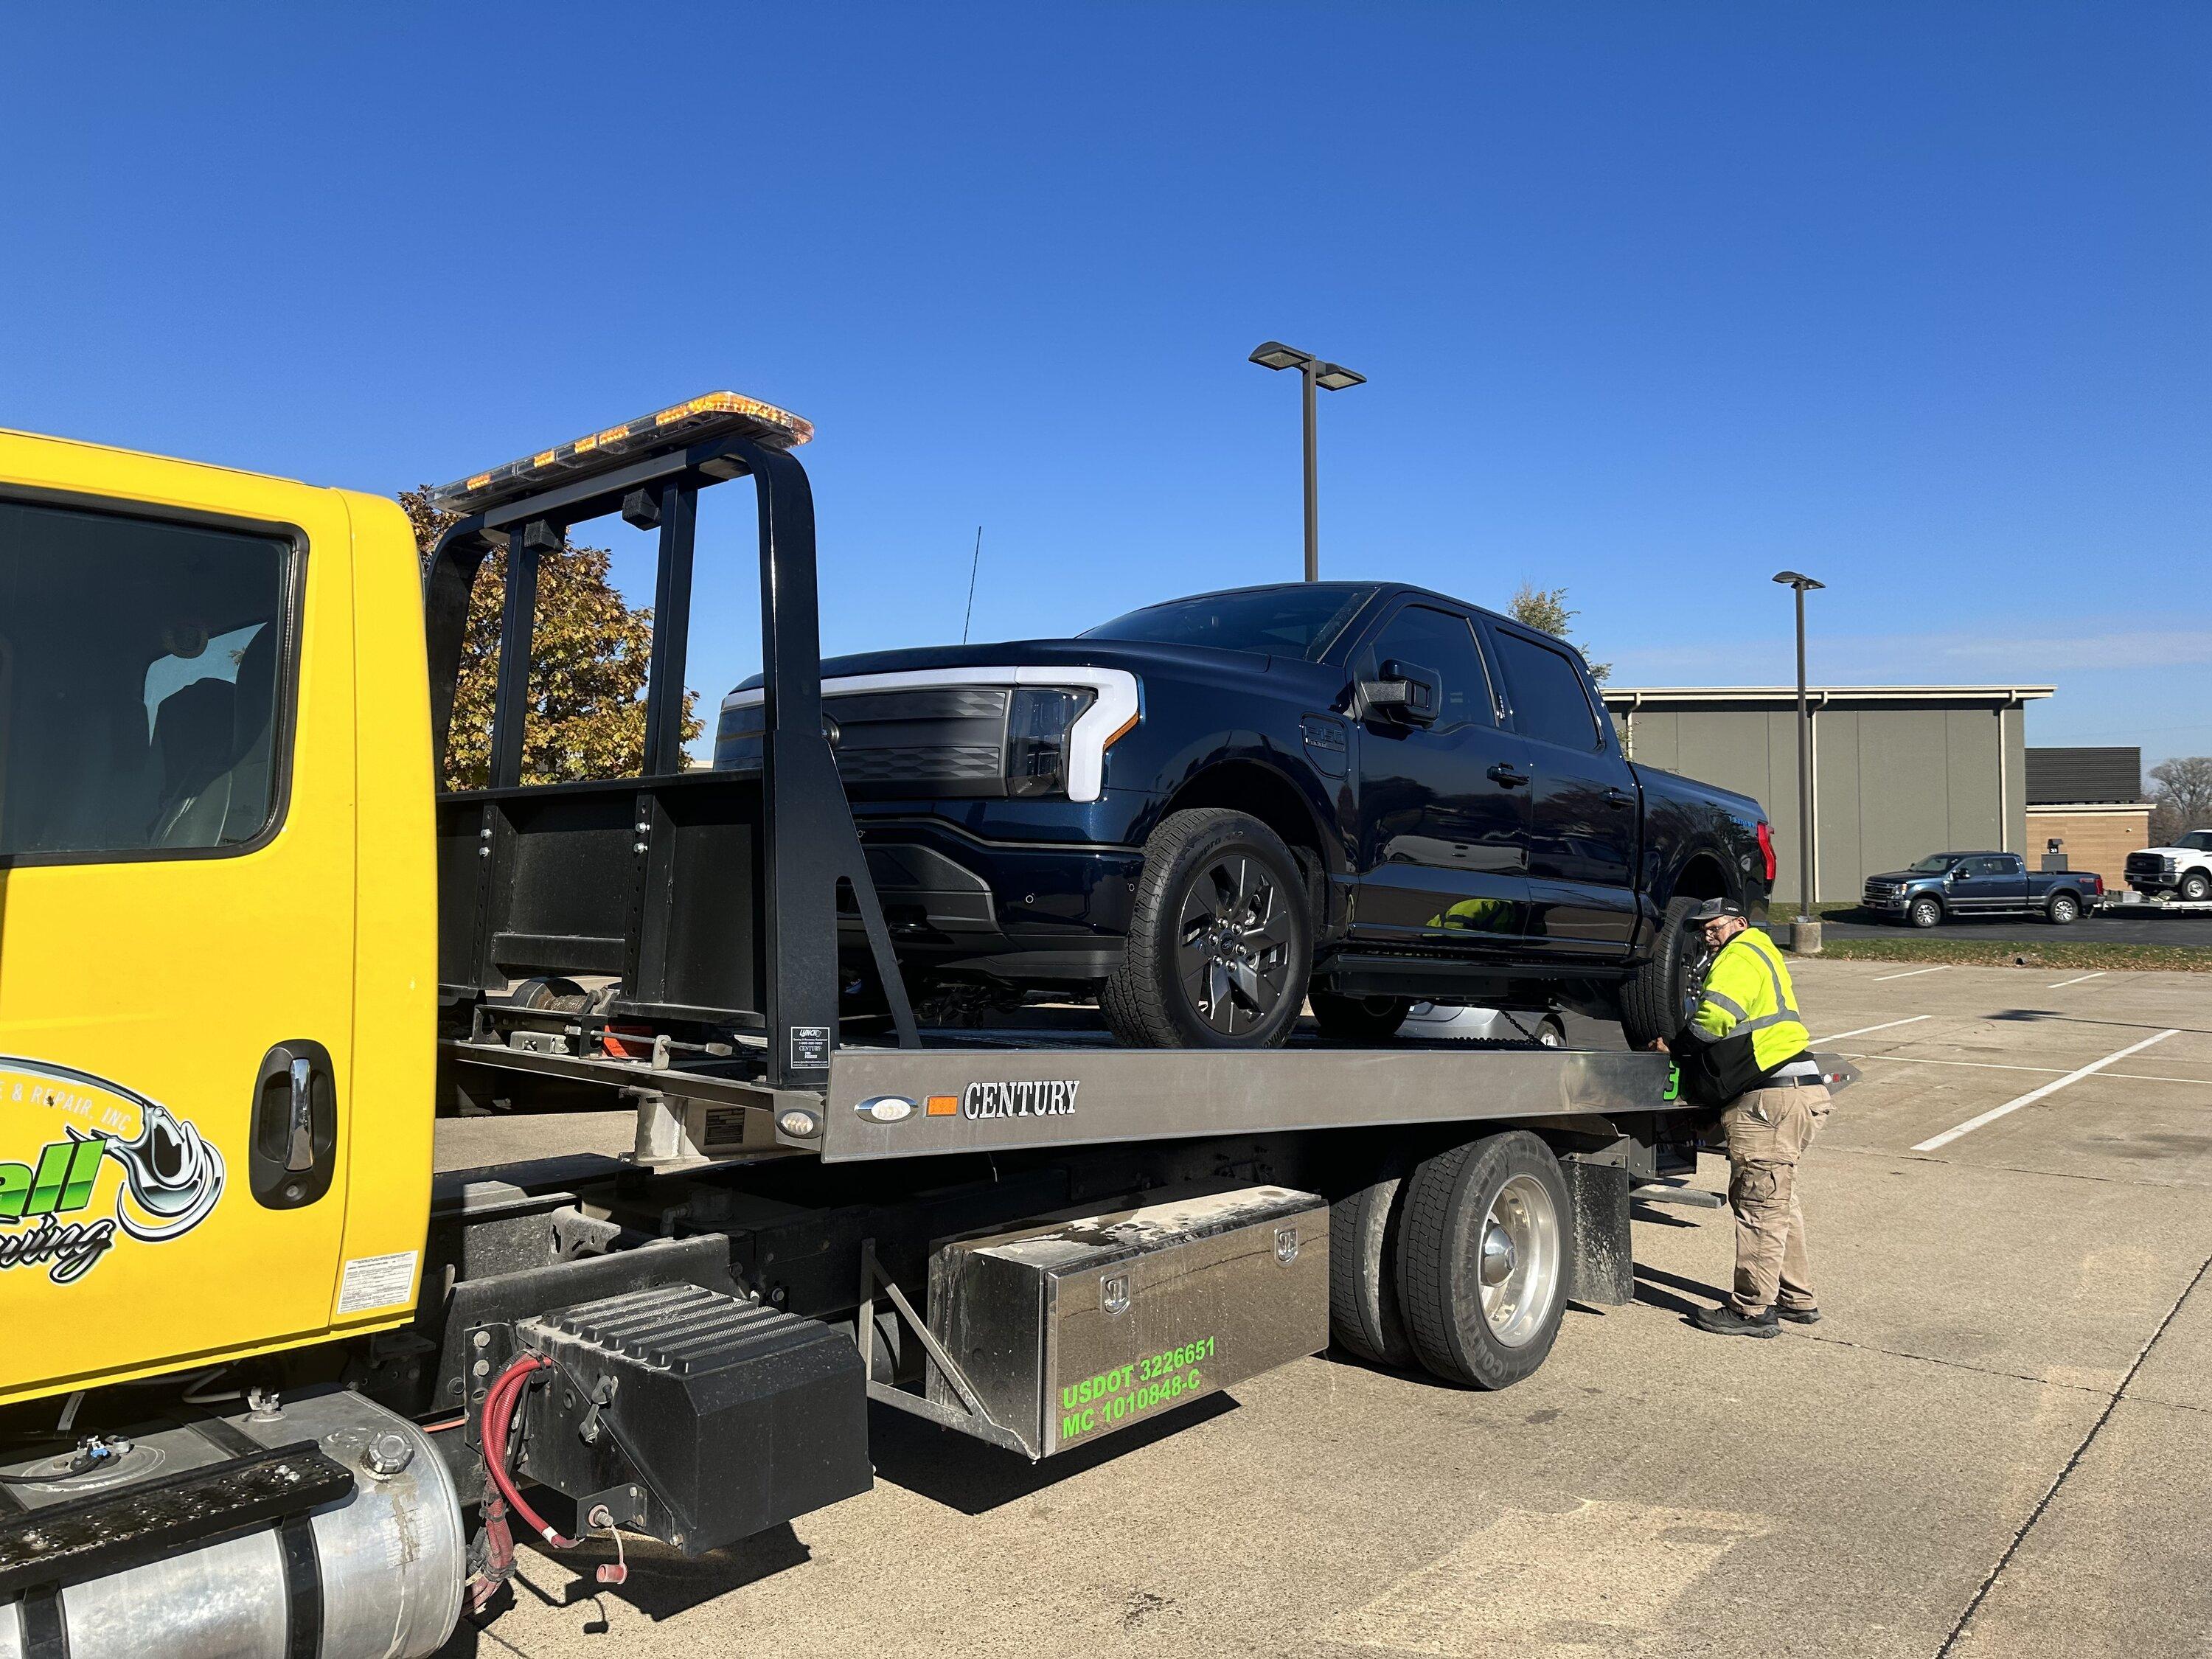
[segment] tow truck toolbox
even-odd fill
[[[586,1535],[646,1534],[694,1555],[867,1488],[871,1401],[1031,1456],[1054,1455],[1322,1346],[1490,1388],[1529,1376],[1550,1351],[1565,1303],[1629,1299],[1632,1193],[1660,1199],[1695,1155],[1662,1055],[1490,1044],[1353,1048],[1302,1036],[1269,1053],[1117,1049],[1085,1015],[1006,1030],[922,1030],[915,1020],[823,726],[808,423],[758,400],[715,392],[474,474],[435,494],[453,519],[424,566],[392,501],[27,434],[0,434],[0,1273],[17,1340],[0,1358],[0,1656],[190,1652],[418,1659],[502,1593],[520,1531],[557,1553]],[[538,571],[577,524],[615,514],[659,536],[659,569],[640,776],[532,787],[521,776]],[[749,478],[759,521],[765,708],[757,767],[687,771],[679,736],[698,495]],[[630,1113],[634,1150],[431,1175],[436,1115],[579,1107]],[[438,795],[473,584],[496,552],[505,583],[487,787]],[[872,981],[853,997],[838,956],[841,905],[863,929]]]

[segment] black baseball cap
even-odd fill
[[[1746,914],[1741,906],[1723,897],[1705,900],[1686,919],[1687,924],[1698,926],[1724,918],[1744,918]]]

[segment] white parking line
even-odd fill
[[[2098,977],[2106,976],[2104,969],[2100,971],[2086,974],[2064,981],[2056,982],[2045,988],[2060,988]]]
[[[1923,1152],[1939,1149],[1966,1134],[2021,1108],[2042,1099],[2127,1057],[2179,1034],[2177,1029],[2161,1031],[2076,1070],[1915,1146],[1912,1150]]]
[[[1862,1028],[1857,1028],[1841,1033],[1814,1039],[1816,1043],[1826,1043],[1923,1021],[1933,1017],[1923,1014]]]
[[[1945,965],[1937,966],[1886,975],[1876,976],[1875,982],[1919,975],[1945,970]]]

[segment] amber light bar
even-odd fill
[[[720,435],[740,435],[769,447],[787,449],[809,441],[814,434],[811,422],[787,410],[730,392],[714,392],[432,489],[430,501],[442,511],[469,514],[522,496],[553,483],[583,478],[654,453]]]

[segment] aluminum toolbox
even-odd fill
[[[1017,1437],[1032,1457],[1042,1457],[1133,1425],[1324,1347],[1328,1340],[1328,1206],[1322,1197],[1275,1187],[1206,1188],[1156,1193],[1139,1207],[1054,1217],[1014,1231],[946,1243],[932,1255],[927,1320],[994,1422]],[[927,1383],[932,1401],[958,1410],[957,1393],[933,1364]]]

